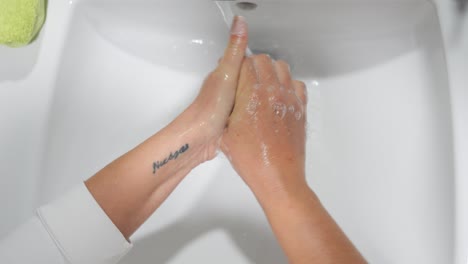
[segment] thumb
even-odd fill
[[[240,16],[236,16],[233,21],[230,34],[230,39],[222,60],[219,66],[229,75],[238,75],[240,71],[242,64],[246,51],[248,44],[248,30],[246,21],[244,17]]]

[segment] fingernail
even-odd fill
[[[245,35],[247,32],[247,24],[245,18],[242,16],[235,16],[233,20],[233,23],[231,29],[231,34],[234,35]]]

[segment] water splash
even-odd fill
[[[319,80],[313,79],[308,82],[307,88],[308,92],[307,98],[308,96],[308,107],[307,112],[308,118],[307,116],[308,121],[307,126],[307,133],[308,137],[313,138],[317,138],[322,130],[323,125],[322,102],[322,93],[321,95],[322,84]]]

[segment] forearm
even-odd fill
[[[176,120],[165,128],[107,166],[87,181],[86,185],[98,203],[126,238],[132,235],[144,222],[162,203],[189,172],[202,161],[200,155],[200,148],[195,137],[190,134],[190,129],[185,126],[183,120],[181,122]]]
[[[291,263],[367,263],[327,212],[320,202],[318,198],[305,183],[302,187],[298,186],[289,189],[287,188],[282,189],[276,188],[275,192],[264,191],[262,195],[257,196],[265,212],[274,232]]]
[[[172,123],[137,147],[110,164],[85,183],[95,199],[126,238],[133,234],[136,230],[161,204],[165,200],[178,184],[191,170],[202,162],[214,158],[229,115],[233,107],[237,84],[247,45],[247,26],[245,20],[241,17],[235,17],[228,46],[223,57],[218,66],[206,79],[195,101],[178,117]]]

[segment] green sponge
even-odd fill
[[[0,43],[12,47],[18,47],[27,45],[34,39],[42,27],[45,19],[46,7],[46,0],[0,0]]]

